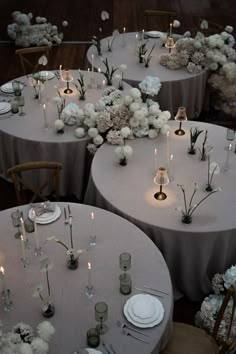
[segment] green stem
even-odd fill
[[[206,199],[211,195],[212,195],[212,194],[217,192],[217,190],[215,190],[213,191],[206,196],[193,208],[189,214],[189,216],[191,216],[198,206]]]
[[[196,184],[192,195],[189,203],[188,214],[189,214],[192,202],[194,196],[197,190],[196,186]]]
[[[57,241],[56,242],[60,244],[64,247],[67,249],[65,250],[69,250],[69,249],[64,243],[59,240]]]
[[[51,294],[49,281],[48,270],[48,264],[46,267],[46,276],[47,282],[48,294],[50,297]]]
[[[214,174],[217,167],[216,165],[212,172],[210,180],[209,185],[211,185]]]

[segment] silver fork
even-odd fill
[[[148,344],[148,342],[135,335],[134,334],[129,332],[130,331],[126,331],[124,328],[122,331],[122,335],[123,334],[127,336],[130,336],[138,340],[147,344]]]
[[[117,326],[121,328],[125,328],[125,327],[131,330],[144,336],[149,337],[149,336],[141,331],[138,330],[133,328],[130,326],[126,324],[121,322],[121,321],[118,320],[117,322]]]
[[[104,348],[107,353],[108,354],[110,354],[110,351],[105,343],[106,342],[102,342],[102,344]]]

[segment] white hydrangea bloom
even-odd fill
[[[84,128],[80,127],[75,130],[75,135],[77,138],[81,138],[85,136],[85,132]]]
[[[131,89],[130,89],[129,93],[132,98],[135,99],[139,98],[141,97],[141,93],[137,88],[133,88]]]
[[[134,100],[132,96],[128,95],[124,97],[124,104],[128,106],[130,106],[130,105]]]
[[[122,128],[120,132],[122,138],[123,137],[125,139],[126,139],[131,135],[131,131],[129,127],[126,127]]]
[[[158,135],[157,131],[154,129],[150,129],[148,133],[150,139],[153,139],[157,137]]]
[[[93,128],[93,127],[88,130],[88,135],[92,138],[98,137],[96,136],[100,133],[99,132],[97,128]]]
[[[129,108],[131,112],[134,112],[140,109],[140,104],[136,102],[134,102],[130,104]]]
[[[93,140],[93,142],[95,145],[99,145],[103,144],[104,140],[102,136],[101,135],[97,135]]]
[[[145,113],[140,109],[141,110],[136,110],[134,113],[134,118],[139,121],[143,119],[145,117]]]

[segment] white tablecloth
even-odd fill
[[[48,101],[46,105],[46,114],[49,125],[49,130],[43,130],[44,122],[43,107],[39,100],[34,99],[34,90],[27,82],[27,78],[23,77],[18,79],[27,84],[22,93],[25,98],[25,116],[18,116],[18,114],[9,117],[10,114],[0,115],[0,175],[6,177],[7,169],[19,163],[44,160],[49,161],[57,161],[63,163],[63,169],[61,176],[60,195],[67,195],[74,194],[78,199],[82,199],[83,191],[87,182],[87,177],[89,169],[87,145],[90,139],[86,137],[79,139],[75,137],[74,132],[77,126],[65,126],[64,134],[57,134],[54,127],[54,122],[58,117],[56,104],[52,103],[52,98],[57,96],[54,86],[58,86],[62,95],[66,96],[66,104],[73,102],[83,108],[86,103],[94,103],[101,97],[103,90],[99,90],[95,87],[86,91],[86,101],[78,100],[78,92],[73,83],[69,84],[73,91],[72,95],[65,95],[63,92],[67,84],[61,82],[56,78],[49,80],[46,84],[46,90],[43,94],[47,93]],[[89,84],[92,73],[81,71],[84,75],[85,84]],[[103,78],[103,74],[93,73],[96,83],[101,83]],[[72,69],[72,74],[74,78],[74,82],[78,84],[77,78],[79,77],[78,71]],[[11,95],[1,97],[2,94],[0,90],[0,95],[1,99],[10,99]],[[41,180],[34,177],[35,184],[39,184]],[[130,88],[126,83],[124,89]]]
[[[159,58],[161,54],[167,54],[169,49],[162,47],[160,39],[150,39],[147,45],[149,51],[154,43],[153,57],[148,68],[138,62],[137,46],[135,46],[135,33],[125,33],[125,47],[123,44],[123,34],[119,35],[114,41],[112,52],[108,52],[107,47],[107,43],[110,37],[103,39],[101,43],[103,59],[107,58],[110,66],[117,68],[122,64],[127,65],[127,69],[124,73],[124,80],[128,82],[131,86],[138,87],[138,84],[147,76],[156,76],[160,79],[162,86],[158,94],[155,98],[159,103],[162,110],[169,110],[172,114],[176,114],[178,107],[184,105],[187,109],[187,114],[190,120],[200,113],[202,109],[204,99],[207,74],[203,72],[199,74],[192,74],[187,72],[186,68],[178,70],[170,70],[159,64]],[[92,54],[94,54],[93,64],[95,68],[104,68],[101,58],[98,56],[96,47],[92,45],[87,52],[87,59],[90,64],[92,63]]]
[[[133,147],[134,152],[126,167],[122,167],[117,163],[113,146],[106,144],[100,148],[93,159],[90,182],[87,189],[85,200],[86,204],[93,204],[107,209],[117,213],[131,221],[139,227],[151,238],[161,251],[168,265],[177,297],[184,294],[193,300],[199,300],[211,291],[211,278],[217,272],[223,272],[231,265],[236,263],[235,249],[236,245],[235,233],[236,227],[235,211],[236,205],[236,193],[235,189],[236,171],[236,155],[231,151],[229,155],[230,170],[214,176],[213,181],[214,187],[221,187],[222,191],[212,195],[196,209],[193,215],[192,224],[187,225],[181,222],[181,213],[175,209],[179,206],[184,206],[183,195],[177,184],[184,184],[188,199],[194,188],[194,181],[200,186],[193,204],[206,196],[205,186],[207,182],[207,161],[200,161],[197,155],[191,155],[187,153],[189,145],[189,128],[197,125],[191,121],[183,124],[186,134],[181,137],[174,134],[177,124],[176,122],[170,122],[171,128],[168,144],[166,136],[161,135],[155,140],[144,138],[126,142]],[[159,167],[167,164],[167,154],[173,154],[173,160],[174,180],[162,188],[167,195],[167,199],[163,201],[158,201],[153,197],[158,188],[153,182],[154,158],[154,151],[157,147]],[[226,129],[218,126],[197,122],[198,127],[208,131],[208,142],[213,145],[211,161],[215,161],[222,167],[227,157],[227,152],[223,149],[227,145],[226,138]],[[197,142],[197,146],[201,145],[205,133],[202,134]]]
[[[50,354],[71,354],[78,349],[86,346],[86,331],[96,325],[94,306],[97,301],[105,301],[108,305],[108,332],[100,339],[108,343],[112,343],[118,354],[125,353],[135,354],[152,353],[157,354],[166,343],[171,333],[172,315],[172,288],[168,269],[160,252],[146,236],[142,231],[132,224],[116,215],[100,209],[84,205],[70,204],[71,211],[73,216],[73,239],[75,248],[88,249],[88,251],[80,256],[78,270],[69,270],[66,266],[65,248],[53,241],[46,241],[46,238],[53,235],[68,245],[70,244],[69,226],[64,224],[63,215],[54,223],[46,225],[38,225],[38,235],[40,244],[43,249],[43,256],[47,255],[54,264],[53,269],[48,272],[55,306],[55,314],[50,320],[55,327],[56,332],[50,344]],[[5,270],[6,282],[11,291],[14,308],[11,312],[4,312],[2,301],[0,305],[4,331],[10,330],[12,326],[21,321],[30,324],[34,328],[44,319],[41,314],[41,300],[32,296],[32,288],[38,283],[46,281],[45,273],[39,273],[39,260],[33,253],[35,242],[33,234],[29,234],[30,250],[26,250],[30,265],[24,269],[20,262],[21,252],[21,241],[14,239],[15,230],[12,225],[10,215],[14,209],[8,209],[0,213],[2,247],[1,245],[1,265]],[[134,290],[129,296],[121,295],[119,291],[119,254],[125,251],[130,252],[132,257],[132,266],[129,272],[132,278],[133,286],[141,287],[145,285],[150,285],[168,293],[161,300],[164,306],[165,312],[163,321],[157,326],[143,331],[149,335],[148,340],[149,344],[142,343],[133,338],[121,335],[122,330],[116,325],[117,320],[126,321],[123,314],[123,306],[128,298],[138,292]],[[85,294],[85,289],[88,282],[88,276],[87,265],[90,261],[92,265],[92,281],[95,291],[94,297],[89,300]],[[94,211],[97,243],[94,247],[89,247],[89,237],[92,231],[90,216],[91,211]],[[26,216],[27,206],[21,208]],[[64,203],[59,203],[63,213]]]

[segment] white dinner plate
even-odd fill
[[[6,109],[4,108],[8,107],[8,103],[6,102],[0,102],[0,111]]]
[[[146,32],[146,34],[147,35],[152,38],[159,38],[160,37],[160,33],[162,32],[159,31],[150,31]]]
[[[158,299],[150,295],[148,295],[154,299],[148,301],[152,301],[154,302],[157,309],[157,312],[151,318],[147,318],[143,319],[135,316],[132,307],[132,299],[138,296],[144,296],[144,294],[139,294],[132,297],[128,300],[126,302],[124,306],[124,314],[127,320],[134,325],[141,328],[148,328],[153,327],[157,325],[163,320],[164,316],[164,308],[162,304]],[[141,313],[143,316],[143,310],[139,312],[139,316]]]
[[[5,92],[6,93],[14,93],[13,87],[12,86],[12,82],[9,82],[1,86],[1,91]],[[21,91],[23,89],[23,85],[21,84],[20,83],[20,87]]]
[[[156,298],[150,297],[146,300],[145,298],[140,296],[140,298],[132,299],[131,298],[129,309],[130,307],[131,313],[129,313],[132,318],[132,315],[134,319],[142,320],[141,321],[141,322],[146,323],[151,322],[159,317],[161,305],[157,302],[155,302]]]
[[[60,208],[56,203],[55,207],[55,211],[53,212],[49,212],[45,213],[40,216],[36,216],[36,223],[41,224],[48,224],[56,220],[60,217],[61,213],[61,209]],[[32,220],[34,220],[34,217],[32,211],[33,211],[32,207],[29,211],[29,218]]]
[[[0,110],[0,114],[4,114],[10,111],[11,109],[11,105],[10,104],[6,102],[6,104],[5,108],[1,109]]]
[[[40,71],[39,74],[41,78],[50,80],[51,79],[55,77],[55,76],[54,72],[50,71]]]
[[[90,348],[85,348],[89,354],[103,354],[101,351]]]

